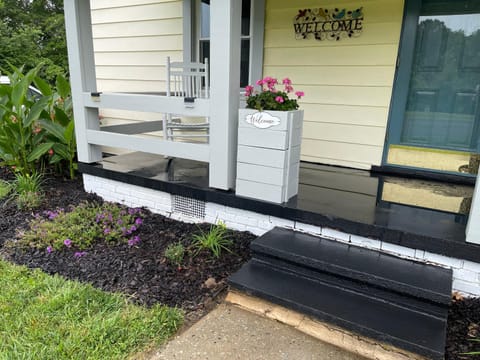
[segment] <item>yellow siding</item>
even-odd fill
[[[305,91],[306,95],[301,101],[301,108],[305,109],[304,138],[302,145],[302,160],[367,169],[372,165],[380,165],[383,148],[402,21],[404,0],[364,0],[360,2],[351,0],[266,0],[264,61],[263,74],[280,78],[290,76],[296,89]],[[363,5],[364,19],[363,33],[357,38],[344,38],[339,41],[296,40],[293,29],[293,19],[299,9],[308,8],[345,8],[353,10]]]
[[[166,57],[170,56],[174,60],[181,60],[183,55],[183,26],[182,13],[183,1],[179,0],[170,1],[164,0],[91,0],[92,19],[98,91],[119,91],[126,92],[165,91],[165,69]]]

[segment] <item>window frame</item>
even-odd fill
[[[249,39],[249,66],[248,83],[253,84],[257,80],[262,78],[263,72],[264,29],[265,7],[265,0],[251,0],[250,17],[250,30],[248,36],[242,35],[240,40]],[[184,61],[199,61],[200,51],[200,25],[200,6],[201,0],[184,0],[183,5],[183,54]]]

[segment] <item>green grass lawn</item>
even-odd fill
[[[182,315],[179,310],[161,306],[155,306],[149,309],[131,304],[123,295],[106,293],[87,285],[72,281],[68,281],[58,276],[50,276],[38,270],[33,271],[26,268],[14,265],[0,260],[0,359],[122,359],[150,345],[162,343],[174,333],[182,321]]]

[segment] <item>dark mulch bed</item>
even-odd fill
[[[480,351],[480,343],[471,340],[480,337],[480,298],[463,298],[454,296],[449,312],[447,333],[446,360],[476,359],[480,359],[480,355],[462,355],[465,353],[475,351]]]
[[[220,259],[213,259],[206,253],[201,253],[195,257],[190,257],[180,269],[167,263],[163,256],[166,246],[173,242],[181,241],[184,245],[188,245],[193,233],[198,232],[199,226],[205,230],[210,226],[206,224],[198,225],[183,223],[148,212],[138,234],[142,240],[139,246],[133,248],[127,245],[107,246],[99,243],[82,258],[73,257],[74,250],[66,250],[49,254],[45,251],[33,250],[28,251],[5,247],[1,249],[4,242],[15,238],[17,229],[25,229],[34,212],[18,210],[14,202],[6,202],[0,199],[0,249],[4,257],[16,263],[26,265],[33,268],[40,268],[50,274],[56,273],[68,278],[90,283],[107,291],[116,291],[131,295],[132,300],[142,304],[151,305],[158,302],[183,308],[186,312],[188,320],[195,320],[206,312],[217,296],[226,288],[225,279],[234,272],[250,257],[249,243],[255,237],[251,234],[231,231],[231,237],[235,244],[232,253],[224,253]],[[480,299],[453,299],[449,314],[446,353],[446,360],[473,359],[480,357],[461,355],[466,352],[480,350],[480,343],[472,342],[471,338],[480,337]],[[36,212],[75,205],[83,201],[102,201],[94,195],[84,192],[81,178],[73,181],[50,177],[46,181],[44,185],[46,196],[42,206]],[[10,179],[12,174],[0,167],[0,179]]]
[[[229,231],[229,237],[234,243],[230,252],[223,252],[220,258],[216,259],[206,252],[200,252],[194,257],[186,256],[181,268],[170,264],[164,259],[164,250],[168,244],[178,242],[188,246],[194,233],[198,233],[200,229],[209,230],[210,224],[192,224],[176,221],[145,210],[146,215],[138,233],[141,239],[140,245],[131,247],[126,244],[114,245],[97,244],[82,257],[75,258],[73,249],[66,249],[48,254],[45,250],[23,249],[7,246],[2,249],[3,257],[13,262],[33,268],[39,268],[50,274],[59,274],[67,278],[90,283],[97,287],[107,291],[120,292],[130,295],[133,301],[142,304],[151,305],[157,302],[184,309],[191,318],[202,314],[202,310],[212,304],[212,300],[226,288],[226,278],[237,270],[250,256],[249,243],[254,237],[251,233]],[[46,195],[40,209],[36,209],[35,213],[76,204],[86,200],[102,202],[98,197],[84,192],[81,178],[74,181],[51,177],[46,179],[43,187]],[[15,202],[0,200],[0,248],[5,241],[16,238],[16,229],[24,229],[33,217],[35,212],[17,210]],[[0,168],[0,178],[9,178],[10,174]]]

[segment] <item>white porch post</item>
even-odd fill
[[[92,108],[85,108],[83,101],[83,92],[97,92],[96,80],[90,5],[90,1],[80,0],[64,0],[65,21],[67,41],[70,76],[73,100],[73,107],[75,119],[75,128],[77,144],[78,161],[90,163],[101,160],[102,156],[100,147],[93,145],[89,145],[87,141],[87,129],[99,130],[99,124],[98,109]]]
[[[241,8],[241,1],[235,0],[211,0],[210,7],[210,39],[211,47],[210,51],[211,97],[210,142],[209,186],[225,190],[234,188],[236,167],[237,137],[237,131],[239,102],[240,70]]]
[[[472,243],[480,244],[480,172],[477,177],[475,188],[472,200],[470,212],[466,230],[466,241]]]

